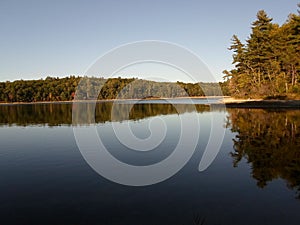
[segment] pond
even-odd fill
[[[137,104],[106,102],[98,103],[92,113],[90,123],[77,118],[76,123],[72,119],[73,105],[68,103],[44,104],[0,105],[0,224],[64,224],[88,224],[92,225],[119,224],[125,225],[142,224],[179,224],[183,225],[196,224],[281,224],[300,224],[300,110],[235,109],[211,108],[201,102],[195,105],[178,102],[167,103],[145,101]],[[191,141],[181,147],[182,158],[192,149],[191,157],[174,175],[153,184],[136,186],[120,184],[98,173],[85,158],[74,134],[75,129],[82,130],[94,127],[102,143],[114,158],[127,164],[142,168],[162,161],[170,156],[178,144],[182,134],[182,121],[190,128],[189,136],[197,136],[196,144]],[[133,136],[140,140],[145,140],[157,132],[164,138],[149,151],[137,151],[122,143],[119,137],[127,135],[126,128],[131,130]],[[210,137],[213,142],[221,142],[215,158],[205,170],[199,170],[199,163],[204,156]],[[210,135],[213,129],[225,131],[221,141]],[[127,176],[124,171],[117,171],[117,167],[109,172]],[[198,134],[194,129],[197,119],[200,129]],[[90,107],[89,104],[79,103],[85,107]],[[211,117],[216,119],[217,123],[212,123]],[[163,127],[163,131],[154,127]]]

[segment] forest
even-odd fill
[[[228,50],[233,51],[233,61],[234,69],[229,71],[225,70],[224,73],[225,84],[230,95],[242,98],[252,98],[256,97],[271,98],[296,98],[300,96],[300,19],[300,4],[298,4],[298,14],[290,14],[285,23],[281,25],[272,22],[272,18],[268,16],[266,12],[262,10],[257,13],[257,18],[252,24],[250,36],[246,40],[244,44],[236,35],[233,36],[231,45]]]
[[[221,96],[223,94],[218,83],[199,83],[167,82],[158,82],[133,78],[111,78],[107,79],[103,78],[89,77],[70,76],[63,78],[47,77],[46,79],[34,80],[23,80],[0,82],[0,102],[4,102],[8,103],[13,102],[31,102],[54,101],[70,101],[74,99],[75,95],[78,100],[112,99],[121,98],[138,98],[157,97],[168,98],[190,96]]]

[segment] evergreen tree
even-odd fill
[[[299,78],[300,68],[300,15],[291,14],[285,24],[281,26],[277,24],[272,23],[272,19],[262,10],[257,13],[257,19],[253,22],[250,36],[244,45],[235,34],[233,37],[232,44],[229,49],[233,51],[233,62],[235,69],[228,71],[224,71],[227,87],[231,95],[242,97],[274,97],[284,95],[300,94]]]

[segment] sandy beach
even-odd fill
[[[194,96],[193,97],[189,97],[167,98],[159,98],[169,100],[174,99],[188,99],[190,98],[195,99],[199,99],[220,98],[219,103],[212,103],[211,105],[217,106],[220,105],[224,105],[229,108],[287,108],[300,109],[300,100],[275,100],[253,99],[239,99],[227,96],[207,96],[209,97],[201,96]],[[0,105],[12,105],[35,104],[58,104],[62,103],[67,104],[71,104],[75,102],[84,102],[88,103],[89,102],[94,103],[94,100],[84,100],[76,101],[53,101],[31,102],[14,102],[10,103],[0,102]],[[113,99],[97,100],[97,103],[105,102],[120,101],[137,101],[141,100],[145,101],[159,99],[157,98],[144,99]]]
[[[231,97],[227,97],[223,98],[222,103],[226,105],[226,107],[231,108],[287,108],[300,109],[300,100],[274,100],[254,99],[238,99]]]

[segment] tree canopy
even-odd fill
[[[230,94],[239,97],[266,97],[289,96],[300,96],[300,86],[299,82],[300,66],[300,14],[290,14],[286,22],[281,26],[272,22],[272,18],[268,16],[264,10],[260,10],[257,14],[257,18],[252,24],[250,37],[244,43],[239,39],[237,35],[233,35],[232,42],[229,50],[233,51],[233,63],[235,68],[229,71],[223,71],[226,85]]]
[[[204,96],[205,94],[211,96],[219,96],[223,95],[218,83],[205,83],[159,82],[130,78],[112,78],[108,79],[92,77],[82,77],[68,76],[70,77],[61,78],[47,77],[46,79],[34,80],[19,80],[11,82],[0,82],[0,102],[30,102],[53,101],[69,101],[74,99],[75,93],[79,100],[101,99],[132,98],[158,97],[167,98],[190,96]]]

